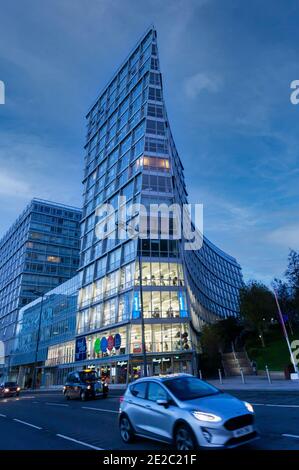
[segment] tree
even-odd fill
[[[278,279],[274,279],[272,286],[276,293],[282,313],[284,317],[284,321],[288,322],[290,328],[291,334],[293,334],[292,321],[294,320],[296,313],[296,308],[294,295],[293,289],[288,283]]]
[[[232,343],[235,343],[236,338],[239,336],[243,328],[239,321],[234,317],[229,317],[229,318],[221,320],[209,325],[205,325],[202,330],[201,343],[203,350],[209,354],[212,354],[222,352],[226,349],[231,347]]]
[[[276,307],[274,295],[265,285],[256,281],[252,281],[240,289],[240,312],[245,321],[253,330],[257,332],[261,341],[263,347],[265,347],[264,332],[270,321],[276,314]]]
[[[240,321],[235,318],[231,316],[226,319],[218,321],[214,326],[215,333],[218,339],[218,343],[221,351],[223,352],[227,349],[231,350],[232,343],[235,346],[236,339],[239,337],[243,329],[243,325],[241,325]]]

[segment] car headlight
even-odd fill
[[[5,388],[4,391],[6,393],[7,393],[11,390],[9,388]]]
[[[252,405],[250,403],[246,402],[244,402],[245,405],[247,409],[250,413],[254,413],[254,409]]]
[[[21,391],[20,390],[20,387],[17,387],[17,392]]]
[[[87,388],[89,391],[91,389],[91,385],[88,385]]]
[[[199,411],[193,411],[192,414],[194,417],[200,421],[208,422],[212,422],[217,423],[215,422],[219,422],[223,419],[219,416],[211,413],[207,413]]]

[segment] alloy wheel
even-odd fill
[[[176,447],[177,450],[186,451],[193,450],[195,446],[194,444],[194,440],[191,432],[187,427],[183,426],[177,430],[175,439]]]
[[[121,418],[120,427],[120,432],[122,440],[127,443],[131,441],[132,437],[132,431],[131,426],[129,421],[126,417],[122,417],[124,418]]]

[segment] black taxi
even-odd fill
[[[64,396],[68,399],[74,399],[79,398],[84,401],[90,398],[96,398],[101,396],[106,399],[109,389],[108,385],[105,381],[101,380],[96,371],[91,369],[84,369],[80,371],[75,371],[68,374],[66,382],[63,391]]]

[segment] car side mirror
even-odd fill
[[[164,406],[166,409],[169,405],[169,401],[165,399],[159,399],[156,401],[157,405],[162,406]]]

